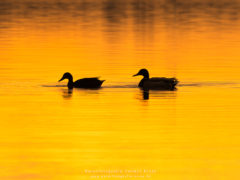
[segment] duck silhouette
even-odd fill
[[[175,78],[157,77],[149,78],[149,73],[147,69],[142,69],[136,74],[132,76],[136,76],[141,75],[143,76],[143,78],[138,85],[138,87],[139,87],[146,90],[152,89],[161,90],[174,90],[176,85],[178,84],[178,80]]]
[[[100,88],[102,84],[105,80],[100,80],[96,77],[92,78],[83,78],[78,80],[74,82],[73,83],[73,78],[71,74],[68,72],[66,72],[58,82],[59,82],[65,79],[68,79],[68,83],[67,85],[69,89],[78,88],[95,89]]]

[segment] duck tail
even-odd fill
[[[100,84],[101,86],[103,82],[107,80],[100,80]]]
[[[174,78],[174,83],[173,81],[174,86],[178,84],[179,83],[178,79]]]

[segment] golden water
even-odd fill
[[[100,179],[200,179],[239,179],[240,153],[240,115],[239,111],[240,89],[240,34],[240,1],[206,1],[123,0],[60,0],[42,0],[38,1],[28,0],[2,0],[0,4],[0,113],[1,117],[0,136],[0,179],[23,180],[34,179],[38,180],[47,179],[51,180]],[[177,91],[150,91],[148,100],[144,100],[143,92],[136,87],[140,79],[131,77],[141,68],[147,68],[150,72],[150,76],[176,76],[180,81]],[[101,90],[74,90],[70,93],[65,86],[67,82],[57,83],[63,73],[70,71],[75,79],[79,78],[101,76],[105,81]]]

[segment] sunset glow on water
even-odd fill
[[[213,180],[239,179],[240,151],[240,102],[240,50],[240,1],[234,0],[209,1],[137,0],[42,0],[38,1],[28,0],[1,0],[0,5],[0,113],[1,117],[0,136],[0,180],[40,180],[131,179]],[[148,96],[137,87],[141,77],[131,77],[142,68],[148,68],[151,77],[176,77],[180,82],[175,91],[149,91]],[[98,77],[105,81],[100,89],[96,90],[74,89],[70,92],[66,85],[68,81],[58,82],[64,72],[71,72],[75,80],[86,77]]]

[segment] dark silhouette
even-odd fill
[[[148,100],[149,98],[149,90],[143,90],[143,98],[144,100]]]
[[[106,80],[100,80],[97,78],[86,78],[80,79],[74,82],[73,83],[73,79],[72,75],[68,72],[66,72],[66,74],[65,72],[63,76],[59,81],[59,82],[65,79],[68,79],[68,83],[67,85],[69,89],[78,88],[79,88],[96,89],[101,87],[102,83]]]
[[[168,90],[174,90],[176,85],[177,85],[178,81],[176,78],[172,78],[158,77],[149,78],[149,74],[147,69],[142,69],[136,74],[132,76],[136,76],[140,75],[144,76],[142,80],[140,82],[138,86],[139,87],[145,90],[151,89]]]
[[[71,99],[72,97],[73,89],[66,89],[68,90],[64,89],[63,90],[63,94],[62,95],[64,99]]]

